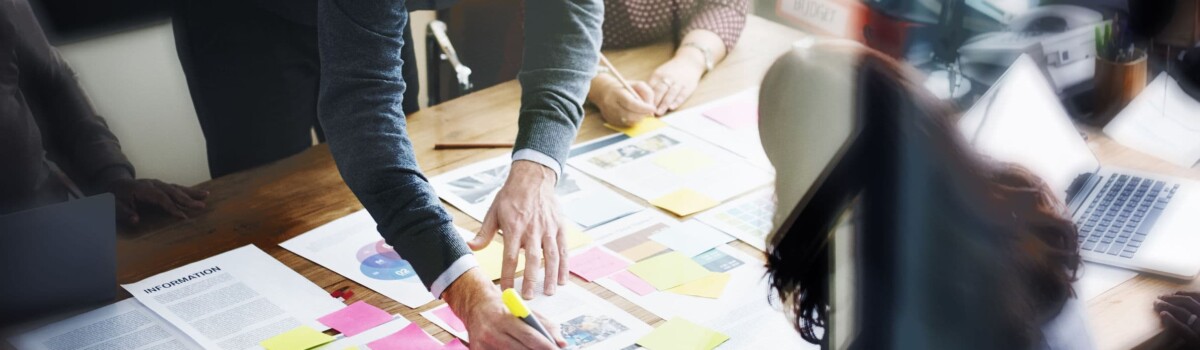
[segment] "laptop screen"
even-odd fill
[[[1021,164],[1042,178],[1061,199],[1066,200],[1066,191],[1080,174],[1098,171],[1100,164],[1070,119],[1039,66],[1029,56],[1020,56],[999,80],[959,122],[960,129],[979,152],[996,160]]]

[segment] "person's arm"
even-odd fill
[[[722,61],[739,39],[746,22],[747,0],[700,0],[694,12],[679,34],[682,38],[673,58],[656,69],[649,80],[649,84],[654,88],[655,104],[660,115],[677,108],[693,93],[701,78],[706,72],[710,63],[714,66]]]
[[[22,0],[14,1],[16,14],[14,20],[18,33],[16,53],[21,74],[21,90],[36,118],[42,121],[42,138],[52,152],[50,157],[86,195],[110,192],[116,197],[116,210],[118,217],[123,223],[136,224],[140,221],[139,208],[155,207],[179,218],[188,218],[187,211],[205,208],[206,192],[151,179],[135,179],[133,167],[123,153],[117,138],[109,129],[104,119],[97,114],[78,82],[75,73],[46,39],[28,3]]]
[[[556,286],[567,283],[568,273],[565,228],[560,215],[554,188],[583,117],[583,103],[599,60],[603,3],[599,0],[533,0],[525,2],[524,47],[522,69],[518,77],[522,90],[519,127],[510,174],[485,217],[481,231],[471,243],[473,249],[483,249],[498,231],[504,232],[504,256],[501,277],[501,288],[512,287],[519,249],[526,253],[522,296],[533,299],[539,284],[546,295],[554,295]]]
[[[14,1],[14,10],[18,12],[14,17],[14,23],[17,28],[17,54],[21,72],[21,88],[32,109],[37,112],[37,118],[45,121],[40,126],[47,129],[43,132],[44,141],[50,143],[55,153],[55,159],[71,179],[89,194],[102,192],[111,181],[134,178],[134,169],[122,152],[119,142],[109,129],[104,119],[98,115],[78,83],[74,72],[48,42],[27,1]]]

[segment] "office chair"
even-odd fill
[[[1005,312],[996,301],[1005,297],[999,254],[994,248],[1000,245],[973,204],[982,203],[969,186],[958,186],[956,168],[947,155],[951,145],[929,136],[934,122],[919,104],[930,96],[912,96],[913,92],[927,93],[905,77],[888,77],[884,55],[848,41],[810,39],[798,43],[769,69],[760,91],[760,133],[765,151],[775,168],[778,206],[773,234],[768,238],[769,267],[774,288],[799,288],[803,293],[788,308],[820,330],[801,332],[807,339],[836,349],[1000,349],[1020,347],[1020,337],[997,317]],[[824,276],[827,289],[802,285]]]

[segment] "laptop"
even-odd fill
[[[1089,261],[1181,279],[1193,279],[1200,271],[1200,214],[1200,185],[1191,181],[1141,171],[1102,166],[1068,116],[1041,68],[1029,56],[1021,56],[959,121],[960,130],[978,151],[997,160],[1021,164],[1042,178],[1066,205],[1067,215],[1076,223],[1082,257]]]
[[[104,194],[0,216],[0,291],[0,325],[10,325],[34,320],[42,317],[81,310],[114,301],[117,293],[116,268],[116,231],[114,199],[111,194]]]

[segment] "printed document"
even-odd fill
[[[235,350],[256,348],[260,342],[305,324],[319,330],[327,329],[316,320],[345,306],[322,289],[253,245],[248,245],[130,284],[123,285],[137,300],[207,349]]]
[[[200,350],[201,346],[132,297],[124,300],[29,332],[12,339],[12,344],[19,349],[32,350],[117,349],[140,350]]]

